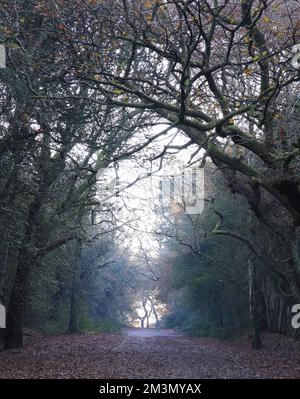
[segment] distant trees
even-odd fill
[[[135,310],[135,314],[134,318],[140,320],[140,328],[149,328],[150,326],[154,327],[159,325],[160,319],[158,312],[158,305],[153,297],[153,292],[148,294],[147,289],[143,287],[142,283],[139,288],[140,292],[137,296],[141,295],[142,297],[141,301],[136,302],[137,309]]]
[[[214,210],[222,214],[228,228],[237,230],[242,233],[246,231],[245,221],[246,209],[240,198],[234,198],[221,180],[221,173],[212,167],[207,165],[205,175],[208,188],[205,194],[206,199],[204,211],[201,215],[188,215],[183,211],[168,215],[167,219],[163,218],[158,232],[164,243],[161,253],[160,265],[162,277],[158,283],[160,300],[167,304],[168,311],[162,320],[166,326],[181,328],[193,334],[209,334],[221,336],[236,334],[249,327],[250,314],[249,309],[248,282],[248,273],[247,264],[250,253],[248,247],[228,237],[220,237],[214,234],[214,229],[219,219]],[[259,322],[262,328],[262,319]]]
[[[127,265],[127,260],[118,253],[113,235],[109,234],[106,238],[97,240],[91,245],[86,242],[82,244],[81,252],[76,265],[74,261],[76,241],[71,242],[66,246],[60,248],[43,259],[41,267],[32,273],[31,284],[25,322],[26,326],[34,330],[38,330],[44,333],[53,333],[89,331],[116,330],[120,328],[122,324],[126,324],[128,315],[132,313],[132,299],[130,293],[132,289],[132,274]]]
[[[204,213],[197,215],[188,215],[182,207],[180,212],[172,213],[172,208],[162,219],[157,232],[163,243],[160,258],[161,278],[158,282],[159,292],[158,298],[167,305],[167,312],[163,319],[164,325],[183,329],[197,335],[209,334],[223,337],[235,335],[247,329],[251,335],[253,347],[259,349],[262,345],[260,335],[262,329],[296,335],[298,331],[291,329],[291,314],[286,307],[284,295],[271,288],[276,281],[276,275],[270,275],[269,270],[259,255],[255,256],[257,245],[255,239],[261,239],[260,231],[255,229],[253,222],[253,213],[248,211],[241,196],[233,196],[224,183],[221,172],[208,163],[205,168],[206,185]]]

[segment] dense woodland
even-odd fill
[[[263,346],[259,331],[266,330],[297,338],[300,330],[291,327],[293,305],[300,303],[300,252],[299,241],[300,211],[300,100],[299,70],[295,66],[292,46],[300,42],[300,6],[295,0],[190,0],[73,0],[0,0],[0,43],[6,47],[6,66],[0,70],[0,301],[7,309],[7,328],[1,331],[1,347],[8,349],[22,346],[24,335],[36,331],[48,334],[87,332],[115,332],[128,325],[174,328],[195,335],[226,337],[250,334],[254,349]],[[148,245],[144,231],[149,223],[144,216],[136,225],[132,220],[134,213],[126,201],[120,206],[108,196],[98,195],[106,188],[98,173],[105,168],[117,169],[121,176],[128,173],[123,162],[128,160],[151,175],[152,167],[171,163],[176,154],[182,154],[187,167],[205,168],[204,211],[197,215],[188,215],[184,203],[152,207],[154,225],[147,231]]]

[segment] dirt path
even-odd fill
[[[298,344],[291,340],[271,333],[264,336],[265,347],[259,351],[253,351],[247,338],[231,343],[218,341],[211,338],[193,338],[182,335],[169,330],[146,330],[128,329],[123,336],[109,334],[95,335],[89,334],[73,335],[63,335],[44,338],[27,338],[24,349],[5,351],[0,353],[0,378],[95,378],[99,379],[110,378],[284,378],[300,378],[300,356],[296,349]]]
[[[141,329],[143,328],[129,328],[124,330],[124,334],[129,337],[143,338],[164,337],[175,337],[184,336],[182,333],[174,331],[175,330],[169,329],[165,329],[147,328]]]

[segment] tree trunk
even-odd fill
[[[80,280],[81,260],[81,256],[82,244],[81,240],[77,239],[75,240],[74,263],[71,292],[70,309],[68,332],[72,334],[78,332],[78,310],[80,294]]]
[[[12,348],[21,347],[23,343],[23,331],[29,284],[30,273],[36,262],[36,255],[35,250],[36,240],[38,236],[38,214],[42,205],[43,199],[46,194],[46,187],[41,184],[39,191],[30,204],[26,221],[26,227],[22,247],[19,253],[18,263],[14,282],[10,296],[7,312],[7,325],[5,337],[5,348]]]
[[[261,349],[262,345],[260,334],[260,327],[258,318],[257,301],[257,292],[256,273],[256,269],[254,263],[249,258],[248,262],[249,280],[249,304],[250,318],[250,322],[252,341],[252,347],[255,349]]]
[[[148,312],[146,307],[147,301],[147,299],[143,299],[142,302],[142,306],[144,310],[145,314],[144,315],[141,319],[141,327],[144,328],[145,328],[145,322],[147,319],[147,323],[146,325],[148,329],[149,325],[149,321]]]
[[[140,318],[141,324],[141,328],[145,328],[145,322],[146,316]]]
[[[157,325],[159,321],[159,320],[155,306],[154,301],[153,302],[152,298],[149,298],[149,300],[151,304],[152,311],[155,318],[156,324]]]
[[[6,349],[22,347],[23,343],[23,334],[24,320],[26,308],[29,284],[29,279],[31,267],[31,257],[27,250],[23,248],[20,252],[19,261],[14,284],[11,295],[7,315],[7,323],[5,337],[5,347]]]

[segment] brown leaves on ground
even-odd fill
[[[263,335],[264,348],[258,351],[252,350],[250,341],[245,338],[232,342],[223,342],[210,338],[195,338],[175,335],[153,336],[141,335],[137,334],[123,336],[108,334],[95,335],[89,334],[65,335],[46,337],[26,337],[24,348],[0,352],[0,378],[95,378],[99,379],[122,378],[300,378],[300,368],[299,343],[290,338],[268,333]]]

